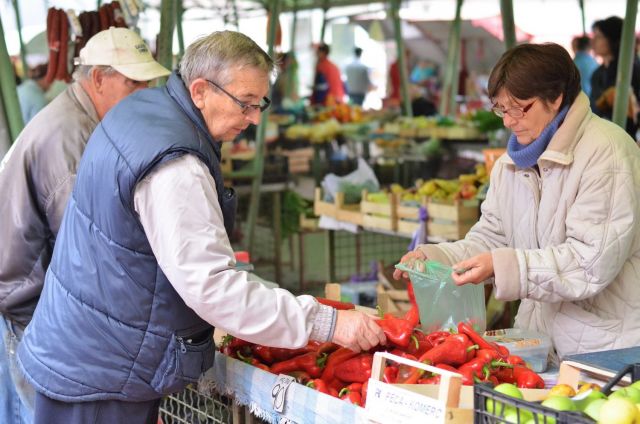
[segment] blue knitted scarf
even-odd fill
[[[538,137],[534,141],[527,145],[523,145],[518,143],[516,135],[512,134],[508,141],[507,150],[508,154],[517,166],[521,168],[527,168],[532,167],[537,164],[537,160],[546,149],[551,139],[564,119],[570,106],[566,105],[544,129]]]

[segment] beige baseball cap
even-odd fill
[[[170,71],[155,61],[147,45],[138,34],[131,30],[126,28],[111,27],[92,36],[81,50],[79,56],[75,61],[75,65],[101,65],[110,66],[128,78],[138,81],[147,81],[169,75]]]

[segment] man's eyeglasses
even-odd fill
[[[265,111],[270,105],[271,101],[267,97],[263,97],[261,104],[257,105],[248,104],[240,100],[216,83],[210,80],[206,79],[206,81],[221,91],[225,94],[237,104],[241,109],[243,114],[247,114],[250,112],[258,110],[261,112]]]
[[[535,100],[528,105],[524,107],[516,107],[504,110],[498,107],[494,104],[491,110],[496,115],[502,119],[506,113],[513,118],[522,118],[532,107],[536,100]]]

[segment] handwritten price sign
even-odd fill
[[[271,392],[272,400],[272,406],[275,411],[281,413],[284,411],[286,400],[286,394],[289,387],[295,380],[295,378],[283,374],[279,374],[275,382]]]

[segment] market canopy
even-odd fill
[[[494,65],[505,50],[505,45],[503,39],[501,18],[498,16],[486,18],[461,21],[460,37],[463,53],[461,65],[466,65],[468,70],[487,71]],[[402,32],[405,45],[415,57],[426,59],[441,65],[445,64],[447,56],[448,39],[450,32],[452,21],[436,20],[402,20]],[[354,18],[353,22],[360,25],[372,34],[378,31],[377,26],[381,29],[384,40],[390,41],[394,40],[393,26],[390,20],[362,19]],[[531,40],[532,35],[516,28],[516,37],[519,43]]]

